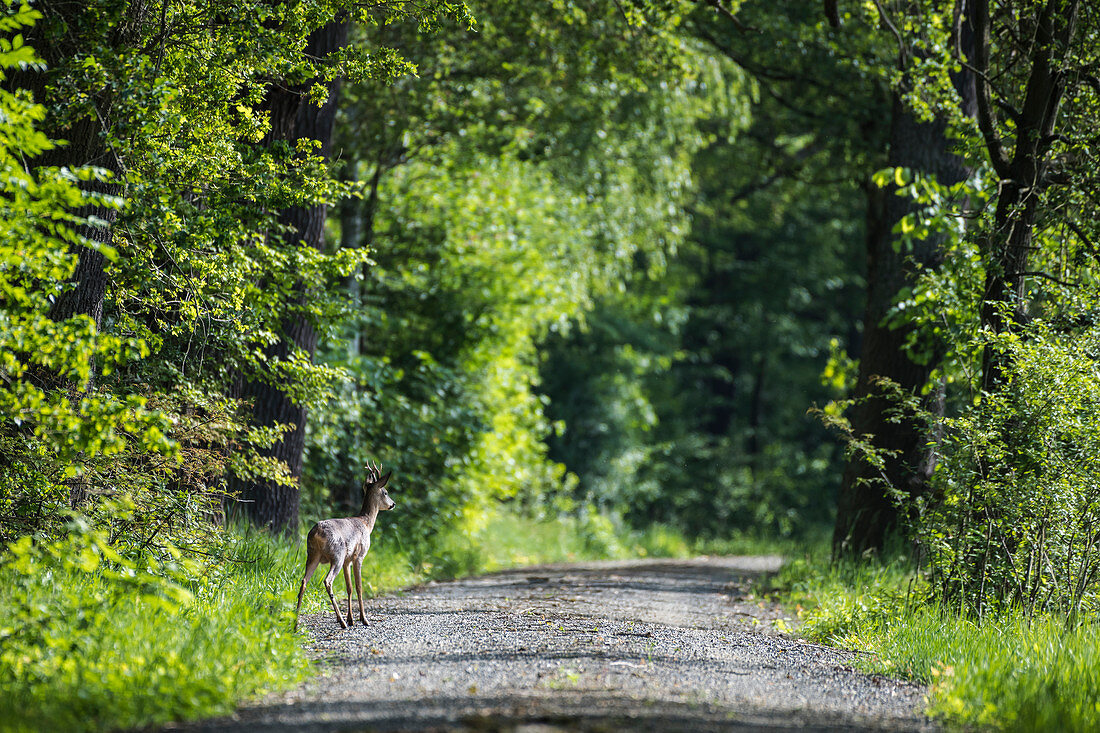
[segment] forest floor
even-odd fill
[[[782,610],[751,595],[752,580],[779,567],[779,557],[715,557],[686,560],[621,561],[529,567],[451,582],[433,583],[372,600],[368,625],[341,630],[332,612],[302,617],[311,635],[310,651],[322,673],[303,687],[244,706],[236,715],[181,728],[188,731],[513,731],[531,733],[562,731],[934,730],[936,726],[920,714],[925,689],[912,683],[859,673],[851,666],[856,654],[811,644],[786,635]]]

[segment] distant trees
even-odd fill
[[[776,5],[742,4],[735,18],[714,4],[698,4],[686,18],[682,33],[723,68],[726,87],[738,93],[736,106],[700,122],[707,143],[695,152],[691,165],[695,188],[687,203],[692,225],[661,277],[635,279],[627,297],[605,298],[591,318],[591,328],[552,342],[544,372],[550,413],[565,423],[565,435],[550,438],[553,454],[578,473],[580,498],[623,510],[639,527],[661,520],[695,534],[722,536],[733,531],[791,534],[811,533],[831,520],[832,496],[839,482],[840,452],[806,410],[840,395],[847,380],[846,352],[858,346],[858,308],[862,281],[859,243],[864,221],[861,181],[883,164],[885,83],[860,65],[874,51],[859,32],[838,41],[826,32],[818,3],[793,0]]]

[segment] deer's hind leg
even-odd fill
[[[331,567],[324,579],[324,584],[334,611],[341,627],[346,629],[347,625],[336,602],[332,589],[332,585],[336,575],[343,568],[344,558],[344,554],[342,553],[333,557]]]
[[[343,567],[343,575],[345,582],[347,593],[347,604],[348,608],[347,617],[347,622],[348,626],[354,625],[352,610],[352,584],[349,566],[355,562],[349,558],[345,563]]]
[[[299,588],[295,613],[294,631],[298,628],[300,609],[305,589],[320,563],[320,554],[310,552],[307,548],[307,561],[304,575]]]

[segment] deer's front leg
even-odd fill
[[[354,563],[354,571],[361,621],[364,626],[369,625],[365,615],[363,600],[362,582],[361,575],[361,567],[362,557]],[[350,601],[350,593],[349,595],[349,603]]]
[[[349,565],[353,564],[355,560],[349,560],[343,567],[343,572],[347,593],[347,622],[348,626],[354,625],[352,609],[352,588],[351,575],[349,569]]]

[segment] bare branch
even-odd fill
[[[999,176],[1003,179],[1011,177],[1009,161],[1002,142],[997,131],[997,120],[992,101],[988,75],[990,46],[989,9],[989,0],[970,0],[968,7],[971,27],[975,37],[975,54],[971,67],[974,72],[977,92],[977,114],[978,122],[992,165]]]
[[[899,68],[903,69],[907,66],[909,57],[908,47],[901,33],[898,28],[882,5],[880,0],[873,0],[875,6],[882,21],[894,36],[898,45],[899,51]]]

